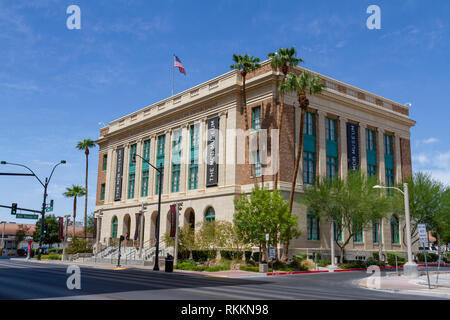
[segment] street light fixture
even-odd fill
[[[377,189],[394,189],[400,192],[404,195],[405,216],[406,224],[407,247],[408,257],[408,262],[404,266],[404,276],[417,277],[418,275],[418,265],[413,261],[412,256],[412,248],[411,235],[410,218],[409,201],[408,184],[404,182],[404,191],[396,187],[387,187],[379,185],[376,185],[372,188]]]
[[[42,208],[41,215],[41,226],[39,244],[38,254],[38,258],[36,259],[40,260],[41,256],[42,246],[42,238],[45,219],[46,202],[48,185],[57,166],[61,164],[66,164],[66,160],[61,160],[60,162],[55,165],[54,166],[49,177],[45,179],[45,183],[42,182],[39,178],[30,168],[26,166],[21,164],[11,163],[5,161],[1,161],[0,164],[5,165],[11,165],[23,167],[29,170],[32,174],[39,182],[44,188],[44,192]]]
[[[147,163],[159,173],[159,177],[158,198],[158,212],[156,220],[156,236],[155,257],[155,262],[153,270],[155,271],[159,271],[159,254],[160,222],[160,214],[161,204],[162,182],[162,176],[163,172],[162,163],[161,163],[159,168],[153,166],[150,162],[139,155],[135,153],[132,158],[132,162],[135,163],[136,161],[136,156],[137,156]]]

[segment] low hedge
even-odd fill
[[[406,263],[406,259],[405,255],[397,252],[389,251],[387,252],[386,253],[387,258],[387,262],[390,266],[394,266],[396,265],[395,258],[397,255],[397,263],[398,265],[402,265]]]
[[[326,266],[331,265],[331,260],[323,259],[317,261],[317,265],[321,267],[328,267]]]
[[[231,250],[221,250],[220,252],[221,258],[229,260],[242,260],[243,255],[243,251]]]
[[[216,257],[216,251],[214,250],[193,250],[192,253],[193,260],[197,262],[204,262],[208,260],[215,259]]]
[[[240,270],[244,271],[253,272],[259,272],[259,267],[257,266],[240,266]],[[271,272],[273,271],[272,268],[268,268],[268,271]]]
[[[62,254],[63,250],[62,248],[51,248],[53,249],[49,249],[48,252],[50,254],[54,253],[55,254]]]
[[[61,260],[61,256],[57,254],[50,254],[48,255],[41,255],[41,259],[54,260]]]
[[[438,254],[434,253],[427,253],[427,263],[432,262],[437,262],[438,260]],[[425,262],[424,252],[420,252],[417,254],[417,258],[419,262]]]

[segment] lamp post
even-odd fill
[[[4,238],[5,226],[7,222],[5,221],[0,222],[3,224],[2,237],[0,250],[2,256],[3,254],[4,242]]]
[[[54,166],[49,177],[45,179],[45,183],[43,183],[31,169],[26,166],[21,164],[11,163],[5,161],[1,161],[0,163],[3,164],[13,165],[23,167],[29,170],[32,174],[39,182],[44,188],[43,202],[42,206],[41,217],[41,226],[39,244],[38,254],[38,258],[36,259],[40,260],[41,256],[42,246],[42,238],[43,230],[45,219],[46,201],[47,195],[47,189],[55,169],[58,165],[62,164],[66,164],[66,160],[61,160],[60,162],[55,165]]]
[[[162,163],[161,163],[159,168],[153,166],[150,162],[139,155],[135,153],[132,158],[132,162],[135,163],[136,161],[136,156],[138,156],[139,157],[153,168],[159,173],[159,177],[158,198],[158,212],[156,220],[156,227],[155,225],[156,233],[155,231],[156,236],[155,257],[155,262],[153,270],[155,271],[159,271],[159,241],[160,233],[159,235],[160,229],[160,216],[161,204],[162,182],[162,178],[163,170]]]
[[[412,256],[412,246],[411,235],[410,218],[409,199],[408,184],[404,182],[404,191],[396,187],[388,187],[376,185],[372,188],[377,189],[394,189],[400,192],[404,195],[405,216],[406,228],[407,249],[408,257],[408,262],[404,266],[404,276],[417,277],[418,275],[418,265],[413,261]]]

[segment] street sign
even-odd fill
[[[269,250],[269,258],[271,259],[275,259],[276,255],[275,251],[275,247],[270,247]]]
[[[38,219],[38,215],[36,214],[37,215],[31,214],[16,214],[16,218],[23,219]]]
[[[52,212],[53,211],[53,207],[47,207],[46,210],[46,212]]]
[[[269,234],[266,234],[266,241],[269,241]]]
[[[423,246],[426,246],[428,241],[428,238],[426,229],[426,225],[424,224],[418,224],[418,228],[419,238],[420,243],[426,244]]]

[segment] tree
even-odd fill
[[[95,215],[93,211],[92,213],[88,215],[87,226],[87,232],[91,234],[95,233],[94,232],[94,221]]]
[[[269,53],[267,57],[271,59],[271,67],[282,71],[283,77],[281,85],[284,83],[289,70],[289,67],[298,65],[299,62],[303,62],[302,58],[297,58],[296,55],[297,53],[295,47],[289,48],[281,48],[274,52]],[[282,121],[283,114],[284,110],[284,91],[280,90],[280,109],[277,126],[279,131],[278,146],[280,146],[281,139]],[[278,170],[275,175],[274,190],[276,190],[278,185],[278,179],[279,175]]]
[[[15,237],[15,241],[16,249],[17,249],[19,245],[25,238],[30,228],[30,227],[23,224],[22,224],[20,225],[19,225],[18,229],[16,232]]]
[[[290,216],[288,208],[288,204],[278,190],[271,192],[266,189],[262,189],[256,184],[250,195],[242,195],[240,199],[235,199],[235,207],[234,224],[236,227],[236,232],[244,244],[262,247],[265,255],[266,241],[265,235],[269,233],[269,245],[277,246],[279,240],[283,241],[287,239],[291,239],[300,235],[296,216]]]
[[[51,215],[50,216],[46,216],[44,220],[48,227],[47,229],[47,233],[44,237],[44,234],[42,238],[43,239],[43,243],[46,244],[51,245],[55,243],[59,243],[61,241],[58,239],[59,229],[59,225],[58,221],[55,216]],[[33,241],[38,242],[39,242],[40,234],[42,219],[39,219],[36,223],[36,229],[34,233],[33,234]]]
[[[260,59],[252,56],[251,57],[246,54],[244,56],[235,54],[233,54],[233,59],[235,63],[229,67],[233,69],[239,70],[243,80],[243,106],[245,117],[245,126],[248,131],[248,117],[247,113],[246,90],[246,76],[248,73],[253,71],[260,67]],[[242,113],[242,107],[241,110]]]
[[[74,197],[73,214],[73,236],[75,239],[75,229],[77,202],[77,198],[79,197],[86,196],[86,191],[83,187],[75,185],[72,185],[72,187],[67,187],[65,193],[63,193],[64,196],[70,198]]]
[[[312,75],[309,72],[305,71],[298,76],[294,73],[290,73],[285,80],[279,87],[279,92],[294,92],[297,94],[299,106],[301,110],[300,125],[299,131],[298,146],[296,161],[290,194],[289,207],[289,212],[292,213],[293,202],[294,198],[297,175],[299,168],[300,161],[302,157],[303,141],[303,130],[305,113],[309,105],[309,101],[306,96],[307,91],[311,96],[320,92],[325,86],[320,78]],[[289,240],[284,245],[283,256],[283,260],[286,260],[289,246]]]
[[[90,139],[85,139],[82,141],[78,142],[77,146],[75,147],[79,150],[83,150],[85,151],[86,163],[85,184],[85,196],[86,194],[85,201],[84,224],[84,235],[86,239],[87,237],[87,210],[88,190],[88,163],[89,149],[95,147],[95,144],[96,145],[94,141]]]
[[[439,210],[439,206],[441,199],[440,195],[442,191],[442,187],[441,183],[433,179],[429,173],[417,172],[412,176],[404,180],[408,185],[409,204],[410,210],[411,234],[413,238],[417,233],[417,228],[418,224],[424,224],[427,226],[427,230],[434,231],[437,226],[436,220]],[[393,212],[399,216],[404,216],[405,212],[404,203],[404,196],[402,193],[395,191],[389,191],[389,195],[391,196],[393,207]],[[402,241],[406,246],[406,230],[406,224],[403,228],[403,234]],[[403,185],[398,185],[398,189],[403,189]],[[418,241],[417,236],[413,243],[413,244]]]
[[[357,233],[361,232],[376,220],[380,219],[385,216],[390,209],[390,200],[380,194],[372,187],[376,184],[376,180],[368,178],[359,171],[350,171],[348,175],[344,180],[336,178],[330,179],[318,179],[314,185],[307,188],[304,196],[300,200],[305,204],[320,217],[325,217],[329,219],[331,223],[336,223],[338,235],[337,233],[334,240],[336,244],[340,249],[340,262],[343,262],[346,247],[350,241]],[[343,237],[342,241],[339,240]]]

